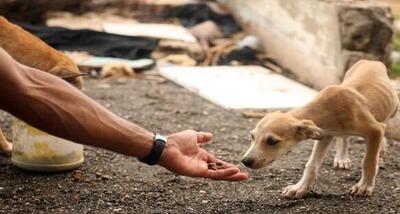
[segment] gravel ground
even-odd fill
[[[251,181],[232,183],[182,177],[169,172],[160,167],[149,167],[141,164],[134,158],[95,148],[86,147],[85,151],[86,161],[79,169],[69,172],[50,174],[32,173],[21,170],[13,166],[8,156],[0,154],[0,213],[178,213],[357,213],[400,213],[400,151],[389,146],[385,168],[379,172],[374,195],[368,198],[359,198],[348,195],[347,191],[360,177],[360,164],[364,151],[364,145],[356,143],[352,145],[350,153],[353,160],[353,168],[349,171],[332,169],[333,151],[331,151],[323,164],[319,178],[312,192],[303,199],[297,200],[285,200],[280,197],[281,190],[286,186],[295,182],[301,177],[304,166],[310,154],[312,142],[304,142],[283,158],[267,168],[256,171],[250,171]],[[212,143],[204,147],[219,158],[236,163],[247,148],[249,139],[249,132],[258,120],[252,119],[245,119],[238,113],[225,110],[169,82],[160,82],[141,80],[130,80],[124,83],[113,83],[110,88],[99,87],[97,80],[86,80],[85,93],[116,113],[149,129],[165,134],[186,129],[210,131],[216,135]],[[10,116],[1,112],[0,119],[8,137],[10,136]]]

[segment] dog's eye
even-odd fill
[[[269,145],[275,145],[280,142],[279,140],[275,139],[271,136],[268,136],[266,140],[266,143]]]
[[[251,135],[251,139],[254,140],[255,138],[253,133],[249,134]]]

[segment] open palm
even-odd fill
[[[231,164],[229,164],[217,159],[200,147],[199,144],[205,143],[211,140],[213,134],[209,133],[199,132],[188,130],[168,136],[168,141],[164,152],[160,160],[159,165],[160,165],[171,171],[182,175],[194,177],[202,177],[217,180],[223,180],[236,181],[248,179],[248,175],[244,173],[240,172],[239,168]],[[209,169],[208,164],[211,162],[219,162],[224,164],[220,169]]]

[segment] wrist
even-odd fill
[[[151,132],[148,132],[144,135],[143,135],[140,141],[141,143],[142,141],[142,148],[139,150],[135,149],[135,153],[137,153],[133,155],[138,159],[142,159],[146,157],[151,151],[153,147],[154,142],[155,134]]]
[[[171,157],[175,156],[173,154],[174,148],[176,148],[176,145],[173,139],[169,136],[167,137],[167,141],[165,145],[164,150],[160,158],[158,163],[157,164],[164,167],[167,166],[168,163],[171,162]]]

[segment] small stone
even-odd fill
[[[81,171],[77,170],[72,173],[72,177],[73,181],[78,182],[82,180],[82,175]]]
[[[100,178],[103,180],[107,180],[111,179],[111,176],[109,175],[104,175]]]

